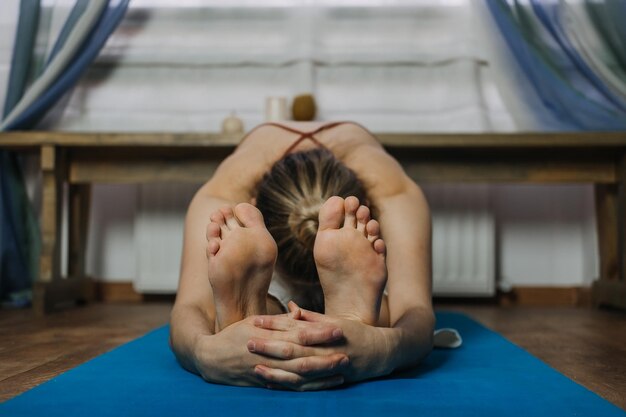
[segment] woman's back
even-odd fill
[[[395,160],[386,153],[380,143],[367,129],[353,122],[334,122],[330,123],[312,122],[284,122],[282,127],[272,124],[260,125],[245,136],[233,154],[224,160],[214,175],[203,188],[214,196],[216,192],[223,198],[231,201],[246,202],[253,201],[256,195],[255,187],[274,164],[284,156],[286,151],[290,153],[310,150],[322,146],[331,151],[336,158],[356,173],[364,185],[374,205],[377,198],[395,190],[396,184],[404,182],[407,178]],[[312,131],[317,133],[308,136]]]

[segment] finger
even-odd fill
[[[309,322],[324,323],[328,323],[331,321],[328,316],[308,310],[300,308],[300,320],[308,321]]]
[[[267,383],[266,388],[274,390],[278,390],[307,391],[311,391],[324,390],[336,387],[342,385],[344,382],[344,376],[334,376],[332,377],[320,378],[304,384],[296,388],[289,388],[285,386],[274,383]]]
[[[258,327],[269,330],[277,330],[285,332],[280,336],[280,340],[295,343],[304,346],[308,346],[335,342],[343,337],[343,331],[339,326],[322,323],[306,323],[285,317],[273,316],[260,316],[264,319],[257,318],[254,324]]]
[[[274,331],[269,338],[260,340],[271,340],[277,342],[286,343],[288,342],[296,344],[300,346],[312,346],[332,343],[343,339],[343,332],[340,327],[330,326],[324,324],[320,325],[311,323],[306,327],[298,328],[278,333]]]
[[[285,361],[280,363],[280,369],[303,376],[310,377],[323,377],[336,375],[346,370],[350,363],[349,359],[344,353],[337,353],[323,356],[309,356]]]
[[[332,369],[339,366],[346,367],[348,363],[343,362],[343,358],[347,360],[346,354],[339,353],[329,354],[328,347],[319,348],[307,346],[303,346],[298,344],[284,341],[258,338],[253,338],[248,341],[247,346],[249,352],[265,356],[271,358],[280,359],[286,361],[294,359],[307,358],[313,358],[312,362],[308,360],[290,364],[292,372],[303,372],[310,369],[312,373],[325,369]],[[302,369],[296,369],[292,367],[297,365],[302,367]]]
[[[254,320],[254,325],[261,328],[273,330],[285,331],[290,330],[297,327],[297,321],[293,319],[286,314],[281,315],[269,315],[257,316]]]
[[[346,354],[342,353],[325,354],[324,352],[313,352],[309,355],[292,359],[279,358],[279,361],[274,360],[264,361],[259,364],[264,366],[279,369],[306,377],[322,377],[335,375],[347,370],[350,364],[350,360]]]
[[[262,355],[279,359],[291,359],[299,357],[308,356],[314,354],[311,349],[303,350],[303,346],[289,342],[268,339],[256,338],[252,338],[247,343],[247,348],[249,352],[260,354]]]
[[[306,344],[327,343],[338,339],[342,337],[343,333],[340,327],[335,324],[330,322],[328,316],[312,312],[299,307],[294,303],[292,304],[297,306],[299,319],[319,323],[315,326],[308,325],[299,320],[290,317],[290,314],[256,316],[253,322],[255,326],[263,329],[284,331],[301,330],[303,334],[297,334],[305,339],[310,336],[314,340]],[[306,314],[309,319],[304,319],[303,314]]]
[[[293,320],[299,320],[300,318],[300,309],[298,308],[288,313],[288,317],[292,319]]]
[[[324,389],[340,385],[344,382],[343,375],[338,375],[314,379],[305,378],[297,374],[279,369],[266,367],[258,364],[255,368],[255,373],[260,377],[267,382],[267,386],[274,389],[282,387],[299,391]]]
[[[300,309],[298,305],[293,301],[289,301],[288,305],[289,313],[289,317],[293,318],[291,319],[298,320],[300,317]]]

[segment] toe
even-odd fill
[[[216,225],[220,228],[221,234],[221,236],[224,237],[224,233],[228,233],[229,229],[226,224],[226,222],[224,216],[220,210],[217,210],[211,214],[210,219],[213,223],[218,224]]]
[[[325,202],[320,209],[319,216],[319,230],[334,229],[340,228],[343,221],[344,213],[344,199],[338,196],[332,196]]]
[[[207,226],[206,235],[207,242],[213,238],[219,238],[220,236],[220,226],[215,222],[211,221]]]
[[[353,196],[350,196],[345,199],[345,210],[344,227],[356,228],[357,224],[356,213],[359,207],[359,199]]]
[[[356,213],[357,225],[357,230],[365,234],[365,231],[366,225],[370,219],[370,211],[368,207],[363,205],[358,208],[358,209]]]
[[[217,211],[212,212],[210,216],[210,220],[215,223],[219,226],[221,227],[225,222],[224,217],[219,210],[215,210]]]
[[[241,226],[235,217],[233,210],[231,206],[225,206],[220,209],[220,211],[225,219],[226,224],[231,230]]]
[[[219,239],[215,238],[213,238],[208,242],[207,249],[207,255],[210,256],[214,256],[218,251],[220,246],[219,243]]]
[[[261,213],[257,208],[252,205],[248,203],[241,203],[234,207],[234,212],[237,219],[241,222],[243,226],[248,227],[257,227],[264,226],[264,222],[263,217]]]
[[[380,226],[378,222],[378,221],[372,219],[366,224],[366,228],[367,236],[368,240],[373,243],[374,242],[380,237]]]
[[[383,240],[379,238],[380,239],[375,240],[373,244],[373,247],[375,251],[379,254],[385,254],[386,246]]]

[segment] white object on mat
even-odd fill
[[[459,348],[462,344],[462,339],[460,335],[457,330],[450,328],[444,328],[435,330],[434,335],[434,348]]]

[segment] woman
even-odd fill
[[[324,124],[314,123],[267,124],[257,127],[240,143],[235,152],[222,162],[212,178],[196,193],[187,212],[179,289],[171,317],[170,345],[182,366],[213,383],[299,390],[325,389],[348,382],[385,375],[397,369],[415,365],[431,351],[434,318],[431,301],[431,228],[429,209],[422,191],[364,127],[350,122]]]

